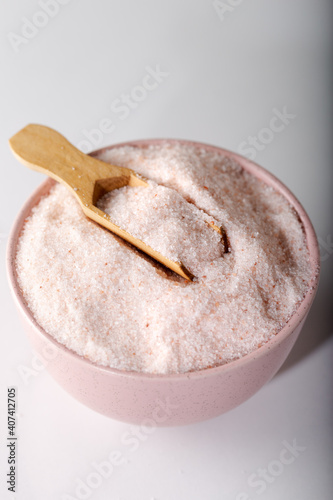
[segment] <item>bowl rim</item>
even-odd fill
[[[99,372],[129,379],[143,379],[161,382],[195,379],[214,376],[237,369],[265,356],[269,350],[279,346],[303,321],[311,306],[318,288],[320,271],[320,256],[317,238],[312,224],[302,205],[289,189],[274,175],[256,163],[232,151],[205,143],[183,139],[164,138],[131,140],[110,145],[93,151],[89,154],[94,157],[98,156],[111,149],[127,146],[142,147],[166,143],[192,145],[227,157],[236,161],[245,170],[276,190],[286,198],[293,208],[302,224],[309,253],[309,259],[312,271],[307,292],[289,320],[285,324],[273,337],[255,350],[244,356],[224,364],[189,372],[168,374],[156,374],[132,371],[126,371],[106,366],[99,365],[81,356],[56,340],[39,325],[27,305],[21,293],[14,264],[16,256],[17,243],[26,218],[30,213],[32,208],[37,205],[41,197],[47,193],[56,182],[52,179],[48,178],[39,185],[28,198],[15,218],[8,238],[6,260],[7,274],[11,291],[19,309],[32,328],[42,337],[46,339],[66,356],[75,358],[76,362],[81,363],[85,366],[89,365]]]

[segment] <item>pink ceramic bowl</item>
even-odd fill
[[[54,181],[47,179],[31,196],[21,210],[13,226],[8,247],[8,275],[14,298],[25,329],[35,349],[47,363],[47,368],[56,381],[75,398],[94,410],[112,418],[127,422],[150,426],[166,426],[188,424],[212,418],[222,414],[241,404],[254,394],[274,376],[289,354],[301,330],[313,301],[318,286],[319,276],[319,252],[315,233],[309,218],[300,204],[290,191],[272,175],[249,160],[229,151],[199,143],[191,143],[197,146],[221,153],[234,159],[248,171],[284,195],[296,211],[303,224],[310,256],[312,274],[309,291],[293,316],[279,333],[267,343],[252,353],[240,359],[224,365],[195,372],[175,375],[154,375],[120,371],[116,369],[101,367],[81,357],[60,344],[44,331],[36,322],[24,301],[17,282],[14,264],[18,239],[26,218],[42,196],[48,192]],[[162,141],[155,140],[134,141],[126,144],[143,146]],[[96,155],[99,151],[91,154]]]

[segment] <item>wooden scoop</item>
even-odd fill
[[[110,220],[110,216],[96,207],[97,200],[108,192],[126,185],[133,186],[148,186],[146,180],[130,169],[111,165],[87,155],[78,150],[60,134],[52,129],[41,125],[30,124],[13,136],[9,142],[11,148],[15,156],[26,166],[43,173],[66,185],[73,193],[79,202],[86,216],[116,234],[183,277],[191,281],[194,277],[181,262],[175,262],[168,259],[143,242],[119,227]]]

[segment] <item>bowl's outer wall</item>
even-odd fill
[[[189,424],[215,417],[239,405],[253,395],[268,381],[273,377],[285,360],[298,337],[314,298],[318,281],[319,254],[317,242],[312,226],[304,210],[287,190],[287,196],[299,213],[306,230],[314,275],[312,285],[305,299],[292,319],[279,334],[259,349],[245,357],[223,366],[192,373],[168,376],[131,373],[98,366],[84,359],[61,345],[43,331],[35,321],[23,300],[17,283],[14,263],[15,259],[17,242],[25,220],[42,195],[47,194],[54,181],[48,180],[35,192],[22,209],[15,222],[9,242],[7,263],[10,284],[24,327],[35,350],[45,361],[47,368],[56,381],[75,398],[89,407],[109,417],[139,425],[164,426]],[[254,166],[260,170],[256,173],[260,178],[267,177],[281,190],[281,183],[260,167]],[[241,163],[251,169],[253,164],[243,158]],[[136,144],[148,144],[154,141],[135,141]],[[239,161],[238,155],[226,152]],[[219,148],[211,148],[221,152]]]

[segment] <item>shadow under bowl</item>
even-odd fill
[[[182,374],[166,375],[157,375],[122,371],[111,368],[99,366],[80,356],[59,343],[39,326],[24,300],[18,284],[15,265],[18,240],[26,219],[42,197],[47,194],[55,181],[47,179],[31,196],[20,211],[12,228],[7,250],[7,268],[11,290],[25,330],[35,350],[46,362],[48,370],[55,380],[70,394],[82,403],[94,410],[111,418],[130,423],[157,426],[185,425],[213,418],[236,407],[252,396],[275,375],[289,354],[302,328],[315,296],[319,280],[319,251],[315,232],[305,211],[293,194],[273,175],[249,160],[239,155],[217,147],[194,142],[167,139],[171,142],[188,144],[221,154],[235,160],[247,171],[272,187],[286,198],[295,210],[303,224],[312,272],[308,292],[291,318],[275,336],[261,347],[242,358],[220,366]],[[118,144],[93,152],[93,157],[108,149],[125,145],[143,147],[164,142],[160,139],[134,141]]]

